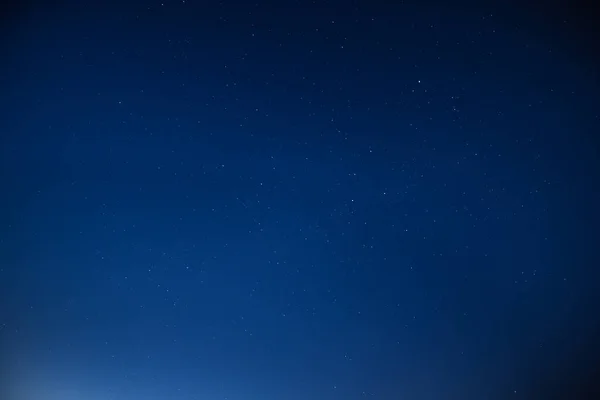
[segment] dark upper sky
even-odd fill
[[[584,377],[588,342],[594,325],[598,259],[595,238],[599,219],[598,104],[598,75],[586,23],[567,9],[426,4],[404,5],[375,1],[202,2],[157,0],[110,5],[103,1],[22,7],[2,19],[0,200],[0,349],[3,398],[19,400],[171,399],[175,400],[530,399],[537,390],[574,392],[576,381],[559,385],[559,377]]]

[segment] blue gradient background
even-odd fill
[[[0,202],[0,361],[4,398],[21,400],[122,399],[240,400],[249,399],[525,399],[568,369],[575,375],[590,360],[585,349],[596,321],[598,192],[598,78],[596,66],[579,37],[581,22],[549,6],[547,15],[504,6],[391,5],[381,2],[189,2],[84,2],[25,6],[8,16],[3,28],[1,148],[2,194]]]

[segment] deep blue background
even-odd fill
[[[575,377],[592,356],[586,350],[596,322],[599,177],[597,134],[600,130],[597,65],[587,52],[581,22],[556,8],[545,10],[460,4],[393,5],[377,2],[200,2],[191,0],[130,2],[120,5],[91,1],[20,8],[4,20],[1,69],[0,334],[3,398],[23,400],[119,399],[316,399],[523,399],[569,370]]]

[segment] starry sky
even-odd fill
[[[0,157],[0,398],[11,400],[254,400],[531,399],[540,391],[572,399],[594,360],[591,341],[596,328],[600,256],[597,251],[600,193],[598,72],[585,15],[552,3],[544,9],[486,4],[370,1],[248,1],[138,0],[125,2],[71,1],[22,5],[3,15],[2,26]]]

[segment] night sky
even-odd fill
[[[598,317],[600,193],[598,70],[584,13],[557,6],[530,7],[379,1],[147,1],[86,1],[23,5],[7,11],[1,20],[0,121],[0,399],[4,400],[360,400],[492,400],[574,397],[592,371],[595,353],[590,351]]]

